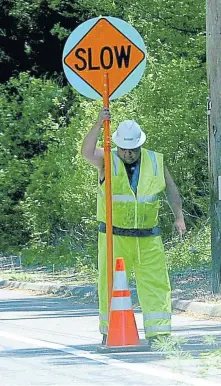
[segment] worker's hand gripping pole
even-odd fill
[[[113,246],[112,223],[112,204],[111,181],[111,152],[110,129],[110,121],[105,119],[104,124],[104,148],[105,170],[106,204],[106,229],[107,251],[107,266],[108,288],[108,299],[109,309],[110,311],[110,306],[112,294],[113,278]],[[104,84],[103,103],[104,107],[109,108],[109,78],[107,72],[104,75]]]

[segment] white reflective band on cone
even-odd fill
[[[111,304],[111,311],[117,311],[132,310],[132,304],[131,297],[112,297]]]
[[[124,271],[115,271],[114,275],[114,279],[113,290],[128,290],[128,286],[126,272]]]

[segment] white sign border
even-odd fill
[[[141,78],[145,70],[146,66],[146,48],[142,38],[136,29],[132,26],[123,20],[113,17],[97,17],[89,20],[79,25],[69,36],[64,47],[62,59],[62,62],[65,74],[70,84],[79,92],[83,95],[89,98],[97,100],[101,100],[102,96],[98,93],[64,63],[64,59],[68,54],[88,32],[100,19],[106,19],[123,34],[144,53],[144,59],[136,68],[123,82],[111,96],[110,100],[116,99],[125,94],[131,90],[137,85]]]

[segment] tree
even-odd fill
[[[83,9],[75,10],[76,6],[67,8],[66,13],[62,13],[65,7],[63,1],[33,0],[0,0],[0,21],[1,25],[0,32],[0,81],[5,83],[12,75],[16,75],[22,71],[29,71],[35,75],[41,75],[47,73],[49,76],[55,73],[59,74],[63,74],[61,60],[64,43],[63,41],[80,22],[81,18],[87,18]],[[69,11],[72,10],[72,15]]]
[[[68,124],[69,117],[68,110],[74,99],[73,96],[69,98],[70,89],[62,88],[56,83],[50,80],[37,79],[26,73],[21,73],[18,78],[12,78],[4,85],[0,86],[0,187],[0,241],[1,249],[23,245],[28,241],[29,231],[28,227],[23,215],[23,210],[20,204],[24,198],[26,189],[30,182],[30,178],[35,169],[34,160],[37,158],[43,159],[44,155],[47,151],[50,144],[57,144],[58,140],[57,134],[61,128]]]
[[[212,261],[213,265],[212,272],[212,289],[214,294],[220,292],[221,288],[221,205],[221,201],[220,197],[221,193],[221,187],[218,183],[218,177],[221,176],[221,96],[220,92],[221,86],[221,41],[220,37],[221,23],[221,4],[219,0],[207,0],[207,47],[208,69],[209,90],[210,94],[208,106],[209,140],[210,175],[210,186],[211,206],[210,210],[211,214],[211,233],[212,255]]]

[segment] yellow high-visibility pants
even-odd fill
[[[118,257],[123,257],[125,261],[127,275],[128,281],[131,274],[132,268],[134,268],[136,279],[137,293],[143,315],[144,325],[144,329],[146,338],[162,334],[171,334],[171,290],[167,267],[166,265],[164,247],[160,236],[137,237],[129,236],[123,236],[113,235],[113,266],[115,269],[115,259]],[[108,327],[108,295],[107,284],[108,286],[107,269],[106,238],[106,234],[99,232],[98,241],[98,261],[99,277],[98,286],[99,302],[100,332],[107,335]]]

